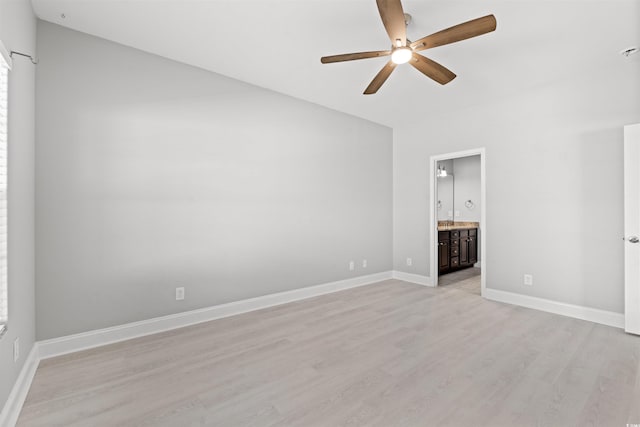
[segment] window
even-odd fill
[[[8,148],[7,144],[8,112],[8,83],[10,64],[10,57],[0,41],[0,335],[5,331],[8,318],[8,291],[7,268],[7,160]]]

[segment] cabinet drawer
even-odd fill
[[[450,238],[453,239],[458,239],[460,235],[459,232],[459,230],[454,230],[450,232]]]
[[[463,230],[459,230],[459,236],[462,237],[467,237],[469,234],[469,230],[465,229]]]
[[[438,233],[438,237],[439,241],[445,240],[449,240],[449,231],[439,231]]]
[[[451,247],[459,247],[459,240],[451,240],[450,243]]]
[[[450,265],[453,269],[453,267],[458,267],[459,265],[459,258],[457,257],[452,257],[450,260]]]
[[[469,232],[469,236],[475,236],[473,237],[477,236],[477,229],[470,229]]]
[[[452,246],[450,249],[450,253],[452,257],[457,257],[459,254],[459,247],[457,246]]]

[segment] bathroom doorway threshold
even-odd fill
[[[437,179],[436,174],[439,161],[448,160],[473,156],[480,156],[480,217],[479,226],[481,235],[480,238],[480,258],[479,265],[481,273],[480,282],[480,295],[484,297],[486,293],[486,265],[487,253],[486,244],[488,236],[486,224],[486,158],[485,148],[479,148],[430,156],[429,178],[430,200],[429,204],[430,208],[429,236],[430,246],[430,258],[429,262],[431,274],[433,278],[433,286],[438,286],[439,279],[438,274],[438,233],[437,196]]]

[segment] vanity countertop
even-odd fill
[[[449,221],[439,221],[438,226],[438,231],[444,231],[460,229],[479,228],[479,222],[467,222],[455,221],[457,222]]]

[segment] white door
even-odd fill
[[[640,334],[640,123],[635,125],[625,126],[624,133],[624,216],[625,278],[625,331],[629,333]]]

